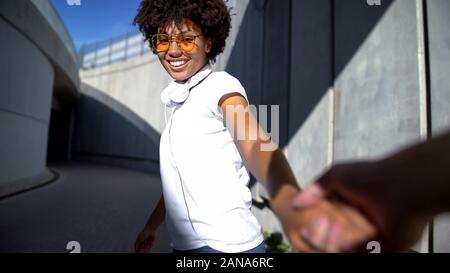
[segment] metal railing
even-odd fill
[[[99,41],[94,43],[82,45],[78,54],[78,57],[80,68],[85,70],[111,64],[129,59],[138,55],[142,55],[151,51],[148,43],[144,42],[144,38],[140,32],[136,30],[104,41]]]

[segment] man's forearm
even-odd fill
[[[450,133],[412,147],[379,162],[381,169],[384,173],[385,179],[391,182],[391,189],[400,201],[397,202],[408,202],[410,209],[421,211],[426,214],[435,214],[441,212],[450,210]]]

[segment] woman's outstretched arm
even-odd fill
[[[269,195],[272,209],[282,223],[286,235],[293,246],[300,251],[309,252],[319,251],[302,238],[301,232],[313,237],[324,237],[324,233],[343,234],[339,249],[329,249],[329,251],[345,250],[345,244],[352,245],[356,242],[367,240],[375,234],[373,227],[358,211],[341,203],[325,200],[315,206],[302,210],[295,210],[292,205],[293,197],[301,191],[288,162],[282,151],[266,135],[256,119],[249,110],[247,100],[238,93],[232,93],[224,96],[224,97],[218,102],[228,128],[233,136],[239,151],[247,168],[267,190]],[[327,223],[335,223],[328,226]]]

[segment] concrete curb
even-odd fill
[[[56,171],[45,168],[43,172],[37,175],[2,184],[1,183],[0,190],[0,200],[28,191],[44,186],[57,180],[60,175]]]

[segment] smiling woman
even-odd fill
[[[143,0],[134,20],[164,67],[174,80],[161,94],[161,99],[165,106],[171,108],[171,116],[160,138],[160,165],[163,193],[157,205],[135,243],[135,251],[148,252],[153,244],[157,229],[165,219],[172,242],[173,252],[208,253],[228,252],[251,253],[265,253],[264,239],[259,222],[251,212],[252,198],[249,187],[249,170],[268,189],[273,210],[280,219],[288,237],[298,250],[313,251],[303,241],[299,234],[301,228],[310,227],[319,213],[333,217],[355,236],[370,230],[362,219],[355,224],[355,211],[334,209],[325,201],[315,207],[299,212],[293,210],[291,200],[299,190],[296,180],[282,151],[273,143],[271,150],[263,149],[269,138],[249,111],[247,95],[239,80],[225,72],[212,72],[211,66],[218,54],[223,52],[230,29],[230,13],[223,0]],[[240,126],[232,121],[243,117],[245,122]],[[253,128],[262,133],[254,134]],[[248,136],[244,140],[238,136]]]
[[[133,22],[139,25],[139,28],[149,42],[153,52],[157,54],[163,66],[172,77],[178,81],[183,81],[191,77],[204,66],[208,63],[213,62],[218,54],[223,51],[225,44],[225,40],[229,33],[231,19],[227,8],[223,1],[143,1],[138,14]]]
[[[172,114],[166,128],[161,135],[160,152],[160,166],[163,185],[163,196],[135,243],[136,252],[146,252],[151,248],[157,227],[165,220],[171,236],[174,252],[264,252],[264,243],[260,225],[250,211],[251,203],[251,194],[248,188],[249,176],[230,133],[227,129],[219,105],[220,99],[226,94],[233,93],[247,100],[245,91],[237,79],[224,72],[212,72],[210,65],[215,61],[216,56],[223,52],[231,24],[229,10],[223,0],[143,0],[134,21],[138,26],[165,69],[174,80],[161,94],[161,99],[166,106],[172,108]]]

